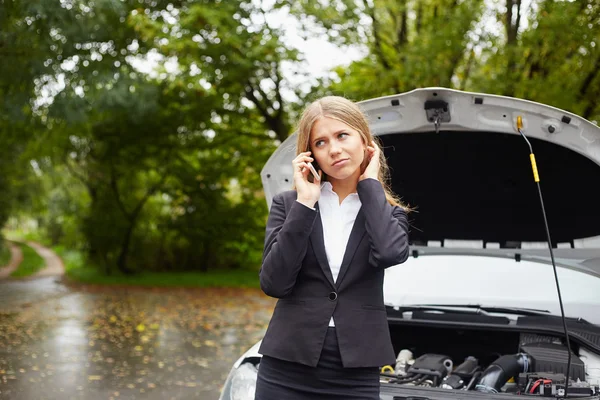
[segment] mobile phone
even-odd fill
[[[320,181],[320,178],[318,173],[312,164],[313,163],[307,162],[308,166],[316,180],[319,181]]]

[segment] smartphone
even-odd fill
[[[309,169],[310,169],[313,175],[317,181],[320,181],[320,179],[319,175],[317,171],[312,164],[313,163],[308,162]]]

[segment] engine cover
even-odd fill
[[[543,373],[566,374],[567,370],[568,352],[567,347],[561,344],[547,343],[530,343],[521,346],[521,351],[529,355],[533,361],[533,365],[530,371],[534,371],[538,373]],[[571,356],[571,365],[569,378],[575,381],[580,380],[585,382],[585,367],[583,361],[573,353]]]

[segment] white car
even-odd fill
[[[438,88],[427,88],[361,102],[360,107],[367,113],[373,134],[380,138],[391,169],[393,190],[418,211],[410,214],[411,256],[405,263],[386,269],[384,293],[391,336],[398,359],[396,365],[382,366],[381,399],[505,398],[509,396],[564,396],[569,351],[565,341],[564,327],[568,329],[571,352],[567,396],[599,399],[600,371],[600,203],[597,190],[600,186],[600,127],[571,113],[539,103],[500,96]],[[291,188],[296,133],[285,140],[267,162],[261,174],[268,205],[275,194]],[[221,400],[252,400],[260,361],[257,343],[235,362],[222,390]],[[566,318],[563,322],[542,206],[542,198],[552,240],[553,254]],[[532,167],[529,142],[535,156],[537,171]]]

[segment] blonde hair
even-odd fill
[[[360,133],[361,138],[365,144],[370,144],[373,140],[381,150],[380,140],[372,135],[366,116],[358,106],[352,101],[340,96],[325,96],[309,104],[304,110],[297,127],[297,148],[296,155],[307,151],[311,151],[310,144],[310,136],[313,126],[318,119],[322,117],[326,117],[338,120],[349,126]],[[411,211],[410,207],[406,205],[392,192],[389,181],[390,179],[389,168],[382,150],[380,153],[380,168],[378,172],[378,179],[382,184],[387,200],[391,205],[401,207],[407,212]],[[366,157],[361,169],[366,167],[368,161]],[[327,181],[327,176],[323,170],[323,181]],[[312,179],[311,174],[308,179]],[[295,184],[293,189],[296,189]]]

